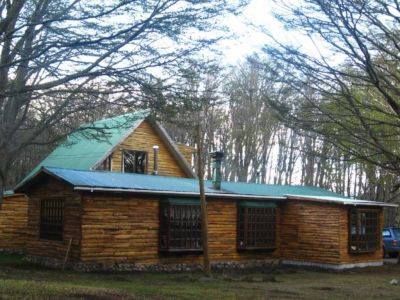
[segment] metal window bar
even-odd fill
[[[379,211],[367,210],[359,209],[350,211],[349,216],[349,251],[352,253],[359,253],[372,252],[379,248],[379,243],[380,234],[379,215]]]
[[[41,239],[44,239],[62,241],[63,239],[63,234],[64,212],[64,199],[42,199],[40,205],[40,232],[39,234]]]
[[[175,251],[187,251],[200,250],[202,249],[201,234],[201,215],[200,206],[196,205],[180,205],[162,204],[160,211],[160,245],[159,243],[160,250]]]
[[[276,208],[244,207],[238,207],[238,221],[237,234],[238,240],[237,245],[238,249],[271,249],[275,248],[276,240]]]

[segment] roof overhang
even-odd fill
[[[103,188],[101,187],[91,187],[77,186],[73,189],[77,191],[96,192],[103,192],[126,193],[130,193],[147,195],[154,195],[177,196],[182,196],[199,197],[200,195],[199,193],[191,192],[185,192],[162,190],[152,190],[130,189]],[[286,197],[265,196],[251,195],[238,194],[226,193],[208,193],[204,194],[208,197],[239,199],[265,200],[274,200],[279,201],[286,200]]]
[[[290,195],[285,195],[288,200],[292,200],[310,202],[324,203],[344,205],[351,206],[358,206],[393,207],[398,207],[398,205],[394,204],[374,201],[362,200],[349,199],[337,197],[315,196]]]
[[[339,197],[329,196],[310,196],[304,195],[286,194],[282,196],[256,195],[235,193],[222,190],[214,192],[207,191],[206,196],[208,197],[224,199],[249,200],[258,200],[263,201],[267,200],[274,201],[297,201],[310,202],[322,204],[330,204],[350,206],[371,207],[399,207],[395,204],[374,201],[362,200],[358,200],[337,196]],[[185,191],[162,189],[123,188],[98,186],[76,185],[61,176],[52,172],[52,170],[45,167],[42,167],[29,181],[18,187],[15,191],[17,194],[23,192],[45,175],[50,176],[72,186],[75,191],[88,192],[121,193],[148,195],[181,196],[199,197],[200,195],[198,191]],[[92,172],[90,171],[82,171],[85,172]]]
[[[16,187],[15,186],[14,193],[24,193],[32,186],[37,182],[44,176],[49,176],[69,185],[71,185],[71,183],[54,173],[49,170],[44,166],[42,166],[26,181],[24,181],[20,182]]]

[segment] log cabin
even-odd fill
[[[79,266],[89,269],[111,269],[118,265],[125,269],[175,270],[176,266],[198,267],[202,260],[201,217],[198,182],[190,164],[193,148],[175,144],[160,124],[152,120],[146,112],[137,112],[84,125],[57,148],[16,187],[15,191],[28,197],[27,222],[24,249],[31,260],[45,262],[60,262],[67,260],[72,267]],[[220,156],[217,152],[213,180],[207,181],[205,188],[209,226],[209,243],[210,257],[214,267],[233,265],[258,264],[277,262],[287,264],[337,269],[383,265],[382,238],[383,208],[389,204],[371,201],[350,199],[326,190],[314,187],[273,185],[220,181]]]

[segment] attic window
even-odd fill
[[[160,251],[165,252],[185,252],[200,251],[202,250],[201,229],[201,213],[200,204],[198,199],[168,199],[160,203],[160,223],[159,246]]]
[[[102,163],[95,169],[99,170],[106,171],[111,171],[111,165],[112,161],[111,156],[110,154],[106,159],[104,159]]]
[[[238,203],[237,241],[237,246],[238,250],[269,249],[274,249],[276,246],[276,206],[274,203],[266,202],[247,201]]]
[[[126,173],[135,173],[144,174],[146,173],[147,165],[147,152],[130,150],[123,150],[123,172]]]
[[[377,250],[380,243],[380,226],[379,221],[380,211],[371,209],[353,209],[349,211],[349,253],[362,253],[373,252]]]

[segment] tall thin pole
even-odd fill
[[[211,269],[209,256],[208,233],[208,219],[206,199],[205,195],[204,182],[204,173],[203,154],[202,150],[203,146],[203,139],[201,126],[200,121],[197,127],[197,144],[198,166],[199,188],[200,193],[201,213],[201,221],[202,225],[201,230],[202,234],[203,254],[203,271],[207,276],[211,276]]]

